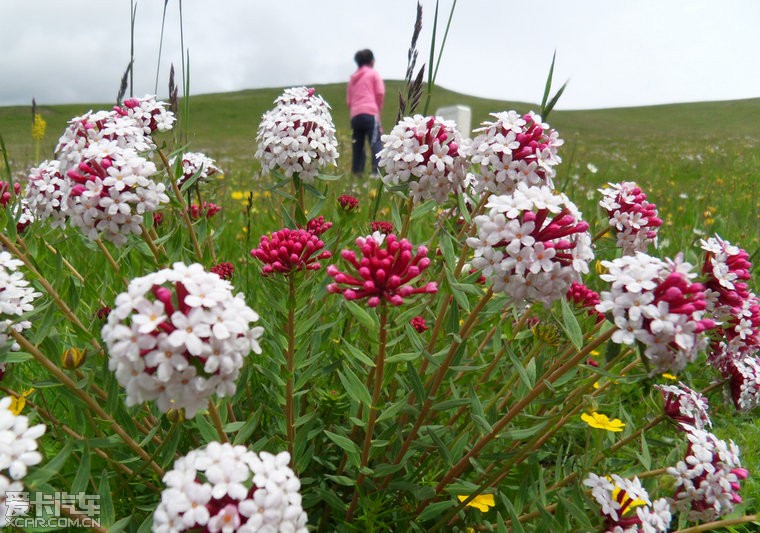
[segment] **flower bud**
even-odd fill
[[[184,413],[184,409],[182,408],[177,409],[173,408],[167,409],[166,416],[167,420],[173,423],[180,423],[184,422],[185,418]]]
[[[87,353],[87,350],[74,347],[71,347],[64,350],[61,359],[61,363],[64,369],[73,370],[79,368],[85,361]]]

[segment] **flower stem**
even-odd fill
[[[209,398],[208,403],[208,408],[209,414],[215,428],[220,439],[220,442],[225,443],[229,442],[229,439],[224,431],[221,418],[218,410],[213,400]]]
[[[592,239],[592,243],[595,243],[609,232],[611,228],[610,226],[607,227],[601,230],[596,234],[594,235]]]
[[[288,302],[287,339],[288,344],[286,355],[286,404],[285,408],[286,422],[286,427],[288,450],[291,457],[291,461],[295,462],[294,452],[295,442],[295,412],[294,389],[295,357],[295,322],[296,290],[295,281],[293,275],[288,275]]]
[[[141,232],[141,236],[148,246],[151,252],[155,259],[157,266],[161,261],[159,255],[160,252],[147,228],[142,224],[140,224]],[[164,256],[166,256],[166,252],[164,250]]]
[[[75,277],[81,282],[84,283],[85,281],[84,277],[76,270],[66,258],[60,255],[61,260],[64,265],[72,274]],[[58,251],[52,246],[45,241],[46,248],[55,255],[59,255]]]
[[[203,256],[193,225],[187,210],[187,206],[178,185],[170,164],[165,154],[159,148],[158,152],[170,179],[175,196],[175,198],[178,202],[181,213],[189,232],[198,261],[202,262]]]
[[[108,250],[105,245],[100,238],[94,240],[98,246],[105,256],[108,262],[114,271],[118,274],[120,273],[120,268],[118,264]]]
[[[16,257],[22,261],[25,265],[36,277],[47,293],[61,310],[68,320],[85,332],[89,334],[89,331],[72,311],[56,290],[49,282],[36,268],[29,258],[23,253],[9,240],[5,234],[0,233],[0,243]],[[103,352],[103,349],[95,337],[90,334],[90,342],[98,351]]]
[[[136,441],[104,410],[99,402],[82,389],[58,367],[53,363],[35,346],[23,336],[12,328],[8,328],[8,333],[26,352],[30,354],[51,374],[83,402],[95,416],[109,423],[112,429],[124,442],[130,448],[142,459],[148,462],[150,466],[159,477],[163,477],[164,471]]]
[[[380,317],[379,344],[378,351],[375,362],[374,375],[374,383],[372,395],[372,403],[370,406],[367,425],[361,459],[360,473],[358,477],[352,500],[346,514],[346,522],[350,523],[358,500],[359,488],[365,479],[365,475],[362,471],[368,465],[371,445],[373,435],[378,413],[378,408],[384,375],[384,369],[386,352],[387,336],[387,307],[384,300],[380,305],[379,313]]]
[[[413,198],[410,197],[406,204],[406,215],[403,221],[400,235],[399,236],[400,239],[406,238],[409,228],[413,211],[414,205]]]
[[[752,514],[736,518],[727,519],[711,522],[688,528],[676,530],[674,533],[697,533],[714,530],[715,529],[747,523],[760,521],[760,517],[756,514]]]

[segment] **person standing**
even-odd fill
[[[382,131],[380,118],[384,102],[385,92],[385,85],[380,75],[374,68],[374,56],[371,50],[366,49],[356,52],[354,59],[358,68],[352,75],[347,87],[347,101],[350,113],[352,131],[352,171],[354,175],[363,175],[366,162],[364,143],[369,142],[371,156],[371,173],[376,176],[378,166],[377,155],[381,148],[380,136]]]

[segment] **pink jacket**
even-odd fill
[[[383,107],[384,102],[385,90],[384,82],[378,73],[372,68],[365,65],[358,69],[351,77],[347,87],[347,103],[349,107],[351,118],[360,114],[368,114],[379,117]]]

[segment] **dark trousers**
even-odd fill
[[[368,114],[361,114],[354,116],[351,120],[351,126],[353,131],[352,142],[352,173],[360,175],[364,173],[366,159],[365,150],[365,143],[369,143],[371,154],[371,172],[376,174],[378,165],[377,154],[381,150],[382,146],[380,138],[380,126],[379,122],[375,116]]]

